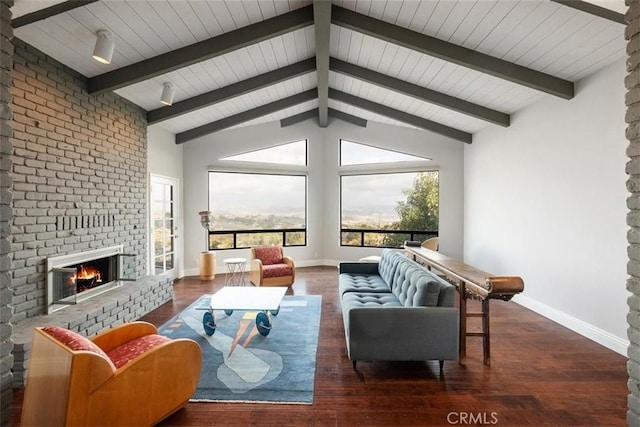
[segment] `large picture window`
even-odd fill
[[[378,247],[402,247],[406,240],[422,241],[438,235],[439,213],[439,171],[428,170],[423,166],[429,159],[342,140],[341,145],[341,226],[341,246]],[[357,166],[354,170],[348,169]]]
[[[209,209],[212,213],[212,220],[209,235],[209,249],[225,249],[244,248],[264,244],[276,244],[286,246],[306,246],[306,175],[257,173],[227,172],[210,171],[209,176]]]
[[[402,247],[405,240],[415,240],[422,241],[438,235],[438,212],[439,196],[437,171],[426,172],[347,175],[341,177],[341,245],[346,246],[391,247]]]

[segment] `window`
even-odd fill
[[[352,142],[345,140],[340,140],[340,166],[367,164],[374,164],[425,161],[431,160],[430,159],[407,154],[385,149],[378,148],[363,144]]]
[[[306,140],[302,140],[267,148],[231,156],[219,159],[225,161],[231,161],[254,162],[275,164],[290,165],[307,165],[306,148]]]
[[[356,147],[356,151],[364,154],[359,157],[350,157],[345,153],[360,144],[341,142],[341,159],[358,159],[359,164],[371,164],[367,171],[362,171],[360,166],[355,173],[347,167],[354,163],[342,164],[341,181],[341,246],[391,247],[401,247],[406,240],[416,240],[421,241],[438,235],[439,205],[439,175],[437,171],[427,170],[425,165],[420,169],[393,171],[391,165],[385,164],[385,170],[380,172],[375,171],[383,169],[372,164],[385,163],[386,158],[396,158],[398,162],[422,160],[426,159],[390,151],[388,157],[380,156],[385,150],[375,148],[372,156],[366,156],[366,151]]]
[[[302,246],[306,245],[306,195],[307,183],[306,172],[299,166],[306,165],[306,140],[294,143],[220,159],[226,161],[261,162],[265,167],[258,172],[243,170],[222,170],[209,172],[209,209],[212,213],[212,220],[209,233],[209,249],[225,249],[246,248],[257,245],[264,245]],[[295,165],[290,171],[274,164]]]

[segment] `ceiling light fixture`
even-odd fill
[[[165,105],[170,106],[172,105],[174,94],[173,84],[169,82],[165,82],[163,85],[163,90],[161,96],[160,102]]]
[[[106,30],[99,30],[97,33],[97,38],[92,57],[96,60],[104,64],[110,64],[114,52],[115,44],[111,37],[111,33]]]

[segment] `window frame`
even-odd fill
[[[382,175],[386,174],[409,173],[438,172],[438,206],[440,211],[440,168],[432,163],[431,159],[424,157],[425,161],[405,161],[393,163],[370,163],[342,165],[340,159],[338,168],[339,182],[339,219],[338,223],[339,231],[339,241],[340,247],[350,248],[381,248],[389,246],[376,246],[366,245],[365,233],[388,234],[405,234],[409,235],[409,240],[416,240],[416,236],[435,237],[439,236],[440,220],[440,216],[438,211],[438,230],[433,231],[413,230],[400,230],[396,231],[373,229],[359,229],[343,228],[342,223],[343,201],[343,177],[349,176]],[[344,245],[342,236],[344,232],[356,233],[361,233],[360,241],[360,245]],[[371,146],[377,148],[386,149],[371,144],[355,143]],[[342,157],[341,145],[343,140],[342,138],[340,142],[339,157]],[[389,149],[388,151],[401,152],[397,150]],[[344,141],[351,142],[355,141],[344,139]]]
[[[242,230],[208,230],[208,250],[223,250],[246,249],[250,246],[238,246],[238,235],[247,234],[255,234],[282,233],[282,246],[287,247],[303,247],[308,245],[308,165],[297,165],[270,163],[253,162],[232,160],[224,160],[220,159],[212,165],[207,168],[207,202],[208,210],[211,205],[211,190],[210,173],[236,173],[246,175],[272,175],[304,177],[304,228],[270,229]],[[233,238],[233,243],[231,247],[219,248],[212,248],[211,243],[211,236],[232,234]],[[304,235],[302,244],[287,244],[287,233],[301,233]],[[306,149],[305,157],[308,164],[308,139],[305,139]]]

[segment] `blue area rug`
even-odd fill
[[[256,312],[235,311],[230,315],[218,310],[214,312],[217,323],[215,333],[211,336],[205,335],[202,319],[212,295],[204,295],[181,313],[159,328],[160,334],[172,338],[189,338],[198,342],[202,350],[203,362],[199,383],[191,401],[295,403],[310,404],[313,400],[316,355],[320,322],[321,296],[284,296],[277,316],[271,316],[272,328],[267,336],[260,335],[255,328]]]

